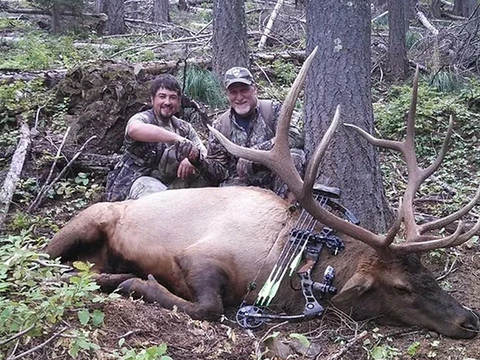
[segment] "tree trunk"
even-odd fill
[[[61,15],[61,11],[60,7],[56,4],[54,4],[51,10],[51,32],[54,34],[59,34],[61,33],[60,20]]]
[[[169,0],[154,0],[153,5],[153,21],[157,23],[165,23],[170,22],[169,5]]]
[[[107,0],[95,0],[95,12],[100,13],[108,14],[107,13]]]
[[[405,25],[406,20],[404,14],[404,5],[397,0],[388,0],[388,7],[389,40],[388,57],[388,64],[389,74],[392,79],[399,80],[403,80],[405,77],[407,72],[408,64],[406,52],[405,41],[406,30]]]
[[[436,18],[440,18],[441,16],[441,0],[431,0],[430,6],[430,10],[432,17]]]
[[[213,0],[213,35],[212,42],[213,54],[212,63],[213,71],[222,82],[224,74],[230,67],[238,66],[249,67],[249,58],[247,42],[247,34],[245,18],[244,0]]]
[[[108,17],[106,27],[107,31],[109,35],[124,34],[126,30],[126,27],[124,19],[124,0],[108,0],[106,8]]]
[[[182,11],[186,11],[188,9],[188,5],[186,1],[187,0],[179,0],[178,5],[178,9]]]
[[[305,114],[306,151],[309,158],[333,118],[336,106],[340,104],[342,108],[341,115],[343,122],[353,123],[371,133],[373,132],[373,113],[371,99],[371,84],[370,80],[371,64],[370,41],[370,1],[328,0],[321,1],[309,0],[306,7],[307,27],[307,51],[310,52],[318,44],[319,50],[306,81],[304,110]],[[337,132],[320,166],[319,182],[327,185],[339,187],[342,191],[341,202],[356,214],[363,226],[375,231],[383,231],[392,218],[391,211],[386,202],[379,163],[379,157],[376,149],[352,131],[342,127]]]
[[[454,2],[453,13],[456,15],[468,18],[472,14],[475,9],[477,5],[477,1],[475,0],[455,0]]]
[[[404,5],[404,9],[405,27],[405,31],[408,31],[410,22],[411,20],[415,19],[416,9],[417,0],[405,0]]]

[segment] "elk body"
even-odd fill
[[[100,273],[127,273],[145,279],[149,273],[157,280],[128,279],[128,291],[134,291],[145,299],[170,309],[175,306],[197,319],[218,319],[226,307],[238,306],[246,294],[249,284],[254,281],[261,286],[268,276],[279,256],[295,218],[286,202],[269,191],[255,188],[227,187],[174,190],[150,195],[140,199],[114,203],[97,203],[72,219],[53,239],[46,250],[54,258],[61,256],[66,261],[80,259],[93,261]],[[337,274],[333,285],[342,290],[331,300],[336,306],[358,320],[376,318],[389,323],[421,326],[452,337],[467,338],[475,336],[478,331],[477,318],[437,285],[433,276],[420,262],[416,255],[405,255],[386,262],[370,247],[344,235],[346,249],[334,257],[324,250],[312,274],[313,279],[321,279],[326,265],[334,266]],[[284,281],[272,305],[293,314],[302,311],[304,300],[301,292],[292,290],[288,281]],[[258,292],[252,291],[247,299],[247,303],[253,302]],[[184,209],[195,209],[189,212]]]
[[[65,261],[79,259],[93,261],[99,272],[113,275],[98,276],[101,283],[121,286],[125,292],[132,292],[166,308],[176,307],[197,319],[217,319],[228,306],[238,306],[247,294],[251,281],[261,285],[267,278],[281,252],[296,218],[286,202],[267,190],[240,187],[172,190],[118,203],[101,203],[93,205],[76,216],[54,236],[46,251],[52,258],[60,257]],[[455,338],[472,338],[480,331],[478,317],[441,289],[430,272],[421,263],[419,253],[437,248],[459,245],[480,229],[480,220],[469,231],[464,231],[461,221],[455,234],[442,238],[428,233],[458,219],[472,209],[480,197],[480,189],[467,205],[450,216],[421,226],[415,223],[413,213],[413,197],[420,184],[438,167],[445,152],[445,145],[434,164],[426,169],[418,167],[413,150],[413,129],[416,95],[415,84],[407,127],[407,138],[403,143],[376,139],[355,127],[356,131],[373,144],[401,151],[406,159],[409,176],[407,188],[399,207],[397,220],[385,236],[379,235],[336,217],[318,205],[311,195],[320,159],[339,122],[339,109],[310,163],[303,182],[296,171],[288,151],[288,125],[299,90],[312,59],[313,53],[306,61],[285,101],[280,114],[275,145],[269,152],[240,148],[219,137],[229,152],[263,164],[279,174],[305,210],[322,223],[342,233],[346,249],[337,256],[330,256],[324,251],[312,273],[313,280],[321,279],[326,265],[334,266],[337,275],[332,283],[339,291],[330,301],[357,320],[376,318],[388,323],[421,326]],[[291,289],[285,280],[273,301],[282,310],[295,313],[304,306],[303,295]],[[403,222],[407,240],[400,244],[393,242]],[[248,293],[247,304],[254,301],[257,289]]]

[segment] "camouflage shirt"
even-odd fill
[[[213,123],[213,127],[219,131],[230,140],[234,143],[241,146],[263,150],[269,150],[272,148],[281,104],[276,101],[270,101],[260,100],[258,103],[247,130],[237,123],[235,113],[233,109],[228,110]],[[213,134],[210,134],[208,142],[208,152],[207,156],[198,167],[203,171],[203,176],[207,178],[215,184],[226,185],[253,185],[268,188],[272,188],[274,178],[270,170],[262,165],[254,163],[250,164],[251,168],[248,177],[238,173],[238,167],[239,159],[227,152]],[[290,133],[290,138],[295,137],[295,141],[290,145],[294,147],[303,147],[303,135],[297,126],[292,126]],[[261,108],[260,104],[262,101],[272,107],[269,113]]]
[[[117,201],[124,200],[127,196],[131,186],[136,179],[141,176],[150,176],[158,179],[168,186],[177,176],[177,171],[180,161],[178,160],[174,145],[170,143],[158,142],[144,142],[132,140],[126,133],[124,143],[124,152],[122,158],[116,165],[114,170],[110,172],[107,179],[106,194],[107,201]],[[198,147],[204,156],[206,153],[206,149],[193,127],[187,122],[173,116],[169,125],[156,118],[152,109],[133,115],[127,125],[134,121],[140,121],[146,124],[150,124],[158,126],[175,133],[192,141],[194,145]]]

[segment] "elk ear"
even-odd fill
[[[339,293],[332,298],[332,302],[342,302],[357,298],[371,288],[373,284],[374,280],[372,276],[365,274],[355,273],[347,282],[343,287]]]

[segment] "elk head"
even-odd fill
[[[377,271],[392,271],[383,278],[387,279],[395,271],[402,272],[403,284],[413,282],[417,292],[424,292],[423,297],[428,308],[431,301],[440,304],[435,310],[429,310],[425,316],[420,316],[422,305],[410,300],[398,305],[409,309],[398,311],[391,308],[386,310],[391,314],[390,319],[394,322],[410,325],[419,325],[433,329],[448,336],[469,338],[477,335],[479,327],[478,319],[455,300],[439,288],[430,272],[421,265],[418,254],[435,249],[457,246],[471,238],[480,228],[480,218],[471,229],[465,230],[462,221],[459,221],[456,231],[449,236],[439,236],[432,232],[460,219],[476,205],[480,198],[480,186],[471,201],[459,210],[446,217],[420,225],[415,222],[414,211],[414,197],[422,182],[438,169],[447,150],[447,145],[452,133],[453,121],[450,117],[447,134],[441,150],[433,164],[423,169],[418,164],[414,149],[414,127],[418,81],[418,67],[415,73],[405,141],[379,140],[353,124],[343,124],[355,131],[373,145],[401,152],[406,162],[408,174],[408,183],[403,197],[399,202],[396,219],[386,234],[376,234],[366,229],[337,217],[317,204],[311,194],[321,159],[340,121],[340,106],[337,107],[333,120],[315,151],[307,167],[304,181],[297,172],[290,155],[288,140],[288,130],[295,102],[317,49],[315,49],[306,60],[283,104],[279,117],[274,147],[269,151],[264,151],[239,147],[228,140],[220,133],[214,129],[210,129],[230,153],[265,165],[280,176],[285,182],[303,208],[322,223],[350,237],[365,243],[376,251],[378,263]],[[351,299],[352,294],[358,297],[364,295],[372,289],[372,280],[357,272],[343,287],[339,294],[331,300],[340,302]],[[402,227],[403,223],[405,238],[403,242],[394,242]],[[430,289],[422,287],[422,280],[429,283]],[[435,314],[439,310],[445,312],[440,317]],[[449,323],[449,316],[458,319]],[[442,300],[434,294],[442,293]],[[381,301],[388,301],[389,298],[384,296]],[[398,304],[389,305],[394,307]]]

